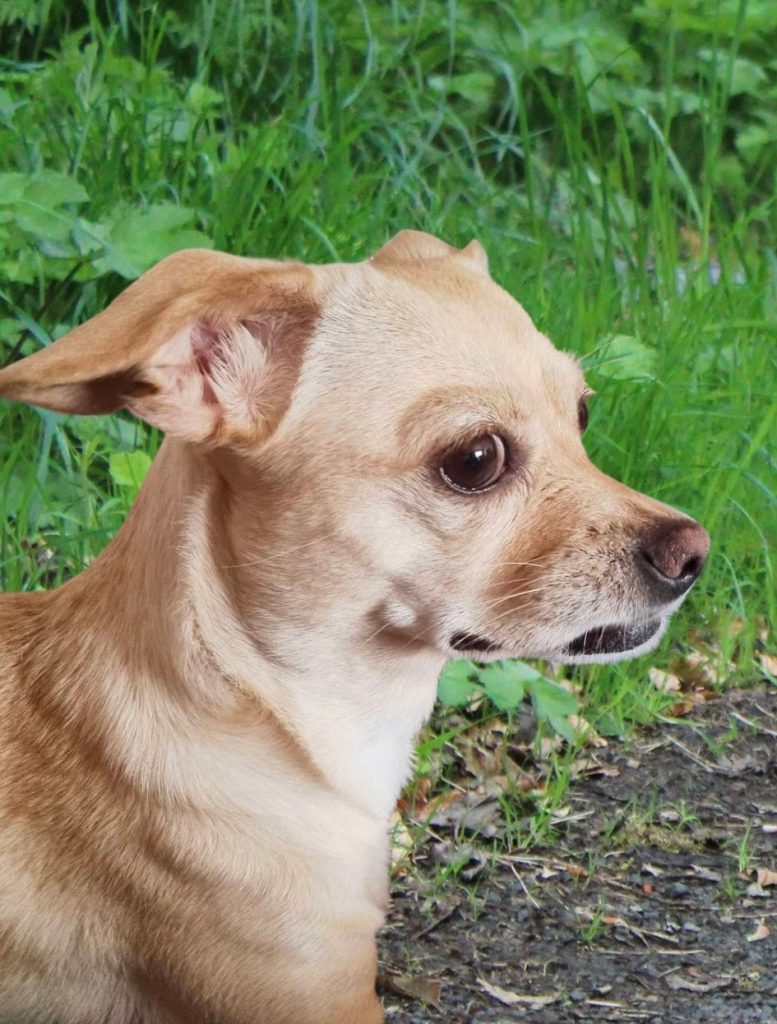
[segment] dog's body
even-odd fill
[[[431,710],[440,667],[457,651],[576,660],[624,657],[648,648],[702,567],[708,539],[693,521],[603,476],[585,459],[577,424],[584,387],[578,368],[540,336],[518,305],[490,281],[479,246],[457,251],[428,236],[405,232],[365,264],[312,268],[203,253],[181,253],[154,268],[98,317],[40,353],[0,373],[0,395],[74,412],[104,412],[126,406],[169,433],[125,526],[97,562],[58,591],[0,597],[0,1019],[81,1024],[373,1024],[383,1019],[374,991],[374,935],[386,905],[386,821],[408,771],[414,735]]]

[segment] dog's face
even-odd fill
[[[651,648],[701,569],[710,543],[704,530],[690,519],[602,474],[588,460],[583,445],[587,389],[580,367],[538,332],[523,309],[491,280],[479,245],[458,251],[429,236],[404,231],[367,263],[313,268],[239,260],[218,254],[182,254],[157,267],[100,316],[39,355],[35,373],[13,367],[0,374],[0,392],[56,408],[98,412],[125,405],[193,445],[225,480],[229,501],[218,521],[234,598],[264,644],[301,655],[322,650],[371,651],[379,658],[434,651],[444,656],[538,657],[567,662],[623,659]],[[105,332],[119,339],[107,353]]]
[[[333,271],[325,281],[326,298],[319,325],[309,345],[291,405],[274,438],[254,456],[259,490],[273,495],[274,508],[252,545],[258,551],[273,550],[284,565],[283,578],[298,577],[300,586],[277,594],[284,622],[324,622],[338,633],[338,644],[393,654],[432,647],[448,657],[539,657],[568,662],[617,660],[653,647],[700,570],[708,549],[708,536],[692,520],[604,475],[591,464],[583,446],[588,390],[577,361],[553,347],[518,304],[489,278],[480,249],[451,250],[432,239],[403,235],[367,264]]]

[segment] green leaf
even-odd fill
[[[481,670],[480,676],[482,684],[487,695],[500,710],[512,710],[522,703],[525,694],[526,686],[537,678],[542,678],[531,666],[519,661],[510,660],[490,663]]]
[[[536,678],[532,680],[528,687],[538,717],[547,720],[555,730],[561,734],[566,735],[554,723],[576,713],[578,709],[578,702],[575,696],[556,683],[538,674]],[[571,728],[570,736],[565,738],[571,738]]]
[[[131,452],[115,452],[110,456],[109,465],[110,476],[116,485],[139,489],[151,465],[151,458],[146,452],[140,450]]]
[[[587,364],[599,375],[606,378],[618,380],[654,380],[656,352],[633,336],[617,334],[604,341],[597,349],[594,360]]]
[[[549,716],[547,720],[551,728],[566,741],[570,743],[574,742],[575,738],[575,733],[570,723],[567,718],[556,716]]]
[[[23,197],[28,181],[27,176],[16,172],[0,174],[0,206],[4,206],[13,204]]]
[[[470,661],[460,659],[449,662],[445,667],[438,681],[438,697],[442,703],[452,706],[460,706],[465,705],[479,688],[476,681],[476,670]]]
[[[224,98],[221,93],[201,83],[195,82],[190,85],[187,93],[186,98],[189,105],[194,112],[198,114],[202,114],[224,104]]]
[[[450,76],[433,75],[429,79],[429,87],[437,92],[449,95],[458,95],[477,106],[486,106],[491,100],[494,93],[496,83],[493,75],[485,72],[473,72]]]
[[[174,252],[189,247],[212,247],[211,238],[191,227],[197,214],[192,209],[171,204],[159,204],[143,209],[129,209],[112,225],[108,233],[105,255],[95,261],[95,267],[102,273],[110,271],[118,273],[129,280],[137,277],[155,263]]]
[[[42,170],[33,174],[30,178],[24,192],[24,199],[29,202],[40,206],[50,208],[70,204],[86,202],[89,198],[88,194],[80,184],[72,178],[57,172],[49,170]]]
[[[17,205],[15,219],[18,228],[40,239],[64,242],[75,226],[76,218],[69,212],[30,203],[24,197]]]

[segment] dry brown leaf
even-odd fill
[[[649,874],[655,877],[660,877],[665,873],[663,869],[656,867],[649,863],[642,863],[640,870],[643,873]]]
[[[586,745],[600,748],[608,746],[607,740],[598,734],[591,724],[583,717],[576,715],[570,715],[567,720],[574,733],[578,741],[583,740]]]
[[[777,678],[777,656],[772,655],[765,652],[759,652],[756,656],[761,668],[772,676]]]
[[[678,676],[665,672],[657,668],[653,667],[648,670],[648,676],[649,680],[655,688],[663,692],[671,693],[680,691],[681,687],[681,682]]]
[[[761,941],[769,937],[771,933],[769,927],[762,921],[757,924],[753,933],[747,936],[747,942],[754,942]]]
[[[397,995],[431,1005],[440,1011],[441,1005],[442,981],[409,975],[378,975],[377,984],[378,991],[384,994]]]
[[[770,894],[756,881],[749,884],[746,889],[746,896],[753,898],[767,898]]]
[[[575,864],[567,864],[564,869],[573,877],[579,879],[586,878],[590,875],[587,870],[580,866]]]
[[[465,794],[463,791],[456,789],[449,789],[448,791],[438,796],[434,797],[424,804],[415,808],[413,816],[418,822],[427,822],[434,816],[447,810],[451,805],[464,798]]]
[[[771,886],[777,885],[777,872],[768,868],[758,868],[756,871],[756,878],[757,884],[764,888]]]
[[[687,655],[673,660],[671,667],[673,672],[679,677],[683,690],[715,688],[726,679],[725,667],[716,662],[714,658],[699,651],[692,650]]]
[[[671,705],[667,710],[667,715],[675,718],[684,717],[692,712],[696,703],[694,700],[686,700],[682,701],[679,701]]]
[[[478,984],[494,999],[504,1005],[511,1006],[519,1004],[530,1005],[537,1007],[546,1006],[556,1002],[560,998],[558,994],[538,995],[521,995],[509,990],[493,985],[483,978],[478,978]]]
[[[543,761],[549,759],[550,755],[559,751],[564,742],[563,738],[557,735],[552,736],[547,736],[542,738],[539,745],[540,751],[540,757]]]

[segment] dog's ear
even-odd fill
[[[67,413],[96,414],[126,408],[166,432],[188,440],[218,444],[258,440],[270,433],[288,405],[307,338],[313,331],[318,314],[312,269],[300,264],[248,259],[206,250],[187,250],[166,258],[130,286],[102,312],[49,346],[0,371],[0,396]]]
[[[487,275],[489,271],[488,258],[481,244],[474,239],[462,249],[458,249],[431,235],[424,232],[406,229],[401,231],[372,256],[371,262],[378,265],[386,265],[430,260],[451,259],[464,261],[474,269]]]

